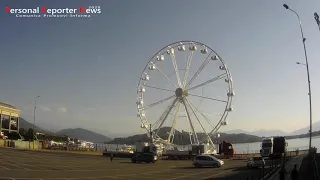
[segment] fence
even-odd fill
[[[286,157],[281,159],[277,159],[267,160],[265,164],[266,165],[261,168],[257,169],[256,170],[251,172],[245,179],[246,180],[266,180],[268,179],[283,166],[287,163],[290,158],[291,160],[291,157],[289,156]]]
[[[247,180],[265,180],[270,179],[270,177],[286,164],[291,158],[300,155],[304,155],[309,153],[309,151],[307,150],[302,150],[298,151],[293,151],[287,152],[285,157],[281,159],[274,159],[266,160],[265,166],[264,166],[260,169],[258,169],[249,173],[251,175],[249,175],[244,179]]]
[[[41,147],[43,147],[41,142],[36,141],[32,142],[27,141],[13,140],[0,140],[0,147],[10,147],[20,149],[33,149],[38,150],[43,148]]]

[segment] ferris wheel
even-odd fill
[[[152,132],[152,137],[154,141],[165,145],[176,144],[175,137],[179,134],[187,133],[189,136],[188,140],[190,144],[195,144],[208,143],[214,146],[211,137],[218,131],[220,127],[228,124],[226,119],[229,112],[233,110],[231,106],[232,98],[234,94],[231,74],[225,63],[219,55],[211,48],[203,43],[192,41],[179,41],[166,46],[156,53],[147,64],[140,77],[137,92],[137,107],[138,111],[137,115],[141,121],[141,128],[145,128],[148,133]]]

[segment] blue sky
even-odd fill
[[[0,51],[1,59],[0,83],[1,87],[0,100],[14,105],[22,111],[22,117],[32,122],[33,117],[33,105],[35,97],[39,95],[37,114],[37,125],[52,125],[52,128],[79,127],[113,133],[142,133],[139,120],[136,115],[136,90],[141,72],[153,54],[170,43],[183,40],[192,40],[201,42],[211,47],[224,58],[232,74],[236,95],[233,102],[234,111],[228,117],[229,125],[223,130],[236,129],[252,130],[263,129],[281,129],[286,132],[308,126],[308,104],[306,72],[304,66],[295,65],[296,61],[304,62],[303,48],[300,37],[299,25],[295,15],[283,8],[282,4],[286,3],[300,14],[304,28],[309,59],[313,97],[314,121],[319,120],[320,93],[320,72],[316,70],[320,65],[320,33],[313,17],[314,12],[320,13],[320,0],[302,1],[283,1],[275,0],[265,1],[247,0],[239,1],[233,0],[219,1],[203,0],[199,1],[183,0],[171,1],[167,0],[159,1],[135,0],[100,1],[94,0],[85,2],[75,1],[34,1],[22,2],[5,0],[0,2],[2,9],[0,17],[3,26],[0,30],[2,38]],[[53,18],[47,19],[17,18],[4,13],[5,7],[18,8],[32,8],[45,5],[49,8],[86,7],[91,5],[101,6],[102,13],[90,18]]]

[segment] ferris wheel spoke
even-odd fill
[[[166,109],[159,118],[160,119],[157,119],[155,123],[152,124],[152,129],[156,130],[162,121],[162,120],[166,114],[169,110],[172,104],[171,104],[169,105],[168,105]]]
[[[174,54],[170,55],[170,56],[172,60],[173,65],[176,75],[177,80],[179,87],[182,87],[181,81],[179,73],[177,64],[176,59]]]
[[[166,98],[158,101],[150,104],[143,107],[142,108],[141,110],[145,110],[155,106],[162,103],[175,97],[175,95],[173,95],[171,96]]]
[[[193,142],[199,144],[199,142],[198,137],[193,125],[190,114],[185,101],[186,100],[182,99],[182,104],[183,102],[184,106],[186,112],[190,127],[192,131],[193,135]]]
[[[186,97],[186,102],[189,104],[190,108],[192,111],[197,120],[201,127],[203,131],[207,137],[211,144],[214,144],[212,141],[211,137],[209,135],[206,131],[199,118],[198,117],[198,116],[192,106],[188,99]]]
[[[172,143],[173,141],[172,137],[174,138],[175,131],[175,127],[178,115],[180,111],[180,108],[181,104],[179,101],[178,103],[175,114],[173,121],[168,137],[167,142]]]
[[[166,80],[176,88],[178,88],[178,86],[173,83],[167,75],[165,75],[165,73],[157,66],[156,68],[161,74],[163,76],[167,79]]]
[[[218,76],[208,80],[200,84],[195,86],[188,89],[190,91],[198,88],[208,84],[214,82],[223,78],[227,77],[227,73],[224,73]]]
[[[189,70],[190,70],[191,62],[193,58],[193,51],[191,51],[188,57],[187,65],[185,71],[184,76],[183,87],[185,88],[188,78]]]
[[[167,111],[168,112],[164,112],[164,114],[162,114],[163,119],[161,119],[161,122],[158,128],[157,129],[156,134],[158,135],[160,130],[162,126],[166,120],[172,109],[175,105],[178,100],[178,98],[176,98],[171,105]]]
[[[147,87],[160,90],[171,92],[175,92],[176,91],[162,88],[160,88],[152,86],[146,85],[144,86]]]
[[[227,103],[228,101],[217,99],[209,97],[201,96],[200,95],[188,94],[188,95],[201,98],[207,99],[215,101],[223,102]]]
[[[200,111],[191,101],[192,100],[188,100],[190,105],[200,113],[204,118],[209,125],[214,129],[215,128],[211,122],[210,121],[208,117],[203,114],[204,113]]]
[[[204,68],[209,62],[210,60],[209,58],[212,53],[212,51],[211,51],[204,61],[196,72],[192,77],[185,87],[186,88],[188,88],[195,79],[201,72]]]

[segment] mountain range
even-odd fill
[[[35,129],[40,132],[42,132],[59,135],[65,135],[87,141],[94,142],[109,142],[107,141],[115,142],[119,142],[126,141],[127,143],[139,139],[145,139],[147,138],[146,134],[130,135],[130,133],[116,136],[116,134],[110,135],[112,136],[107,135],[101,131],[82,129],[84,128],[72,128],[64,129],[53,132],[48,130],[51,127],[42,127],[35,126]],[[244,139],[250,139],[250,141],[255,140],[262,137],[277,136],[288,136],[304,134],[308,132],[310,126],[303,128],[294,131],[290,133],[284,132],[280,130],[264,130],[264,129],[253,131],[246,131],[238,129],[225,131],[221,132],[220,135],[226,137],[230,138],[230,141],[247,141]],[[20,128],[28,129],[33,128],[33,124],[29,122],[22,118],[20,118]],[[313,131],[320,131],[320,121],[318,121],[313,124]],[[181,137],[184,136],[184,132],[177,131],[177,134],[180,134]],[[243,138],[235,138],[239,133]],[[116,138],[120,136],[121,137],[127,137],[125,138]],[[245,134],[248,137],[244,137]],[[201,137],[201,133],[200,134]]]
[[[240,129],[237,129],[233,130],[223,131],[224,133],[231,134],[237,134],[241,133],[248,134],[261,137],[280,136],[283,136],[290,135],[290,133],[284,132],[280,130],[268,130],[262,129],[254,131],[245,131]]]
[[[294,131],[290,134],[292,135],[295,135],[309,133],[309,126],[302,128]],[[319,131],[320,129],[320,121],[317,121],[313,123],[312,126],[312,132],[317,131]]]
[[[224,140],[233,143],[244,143],[257,142],[261,141],[262,138],[257,136],[241,133],[237,134],[232,134],[220,133],[220,137],[215,136],[211,136],[212,141],[216,143],[218,143],[222,140]],[[116,138],[111,141],[107,142],[110,144],[133,144],[137,142],[145,142],[149,140],[148,138],[148,134],[144,133],[146,134],[139,134],[127,137],[121,138]],[[173,144],[185,145],[190,144],[190,137],[189,132],[175,130],[174,135]],[[162,127],[157,135],[163,139],[168,139],[168,135],[171,129],[171,127]],[[203,133],[197,133],[197,136],[199,140],[203,140],[207,139],[207,136]]]
[[[81,128],[77,128],[73,129],[69,128],[70,129],[64,129],[57,132],[51,132],[47,130],[44,130],[44,128],[40,128],[36,126],[35,125],[35,130],[39,132],[47,133],[48,134],[52,134],[60,136],[68,136],[72,138],[76,138],[81,140],[90,141],[88,142],[103,143],[112,140],[112,139],[104,135],[88,130]],[[28,130],[29,128],[33,128],[33,124],[29,122],[22,118],[20,118],[19,121],[20,123],[19,128],[24,128],[22,129]]]
[[[292,132],[286,132],[279,130],[267,130],[263,129],[254,131],[247,131],[239,129],[223,131],[225,133],[232,134],[232,133],[236,134],[241,133],[249,134],[262,137],[279,136],[289,136],[296,135],[305,134],[309,132],[309,126],[299,129],[296,130]],[[320,121],[315,121],[312,126],[312,130],[313,132],[320,131]]]
[[[87,130],[88,129],[78,128],[73,129],[71,128],[67,128],[69,129],[64,129],[55,133],[57,135],[64,136],[68,136],[72,138],[75,138],[88,141],[90,142],[101,143],[107,142],[111,140],[113,140],[112,139],[106,136],[99,134],[98,133]]]

